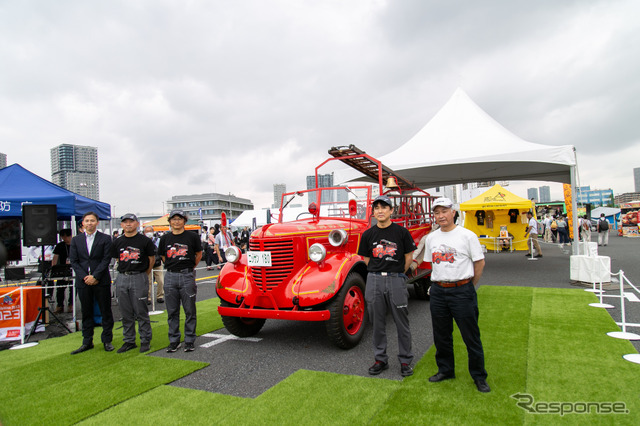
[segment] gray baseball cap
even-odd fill
[[[393,207],[393,205],[389,197],[385,195],[380,195],[376,197],[373,202],[372,205],[374,205],[379,202],[385,203],[386,204],[391,207]]]
[[[169,220],[175,216],[177,216],[175,215],[182,217],[186,222],[188,219],[188,215],[184,210],[178,209],[174,209],[170,212],[168,220],[169,218]]]
[[[139,221],[136,215],[131,213],[127,213],[121,217],[121,222],[126,221],[124,220],[130,219],[134,221],[139,222]]]

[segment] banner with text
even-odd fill
[[[21,335],[20,325],[21,321],[21,306],[20,287],[7,287],[5,288],[0,288],[0,341],[21,340]],[[25,316],[25,329],[29,330],[32,326],[38,314],[38,309],[41,303],[41,287],[25,287],[23,290],[25,306],[24,308]],[[36,332],[44,331],[44,325],[41,324],[37,327]]]

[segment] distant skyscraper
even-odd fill
[[[333,174],[319,174],[318,177],[318,187],[322,188],[327,187],[333,187]],[[315,175],[311,175],[306,177],[307,185],[307,189],[311,189],[316,188]],[[309,203],[317,201],[315,193],[310,193],[308,199]],[[332,199],[327,201],[333,201]]]
[[[52,182],[64,188],[89,198],[99,200],[98,157],[98,151],[96,147],[63,144],[51,149],[51,162]]]
[[[532,199],[536,201],[536,203],[539,199],[538,193],[538,189],[536,188],[528,188],[527,191],[527,198],[531,200]]]
[[[283,194],[286,193],[286,184],[275,184],[273,185],[274,197],[274,202],[272,208],[279,208]]]
[[[634,168],[634,176],[635,192],[640,192],[640,167],[638,168]]]
[[[543,186],[539,187],[539,198],[540,196],[539,202],[543,203],[552,201],[551,200],[550,193],[550,187],[548,186]]]
[[[0,169],[1,169],[7,166],[7,158],[6,154],[2,153],[0,153]]]

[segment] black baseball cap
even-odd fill
[[[372,205],[374,205],[379,202],[381,202],[387,204],[388,206],[393,208],[393,205],[389,197],[385,195],[380,195],[376,197],[373,202]]]
[[[134,221],[139,222],[139,221],[136,215],[131,213],[127,213],[121,217],[121,222],[126,221],[124,220],[130,219]]]
[[[178,209],[174,209],[170,212],[168,220],[169,219],[170,220],[172,218],[177,215],[181,217],[186,221],[188,220],[188,215],[184,210]]]

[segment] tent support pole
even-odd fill
[[[576,182],[577,157],[576,159],[576,165],[570,167],[571,190],[572,192],[571,200],[573,215],[572,219],[573,231],[574,236],[572,244],[572,255],[578,255],[579,230],[578,225],[577,199]],[[574,149],[574,156],[576,155],[575,148]]]

